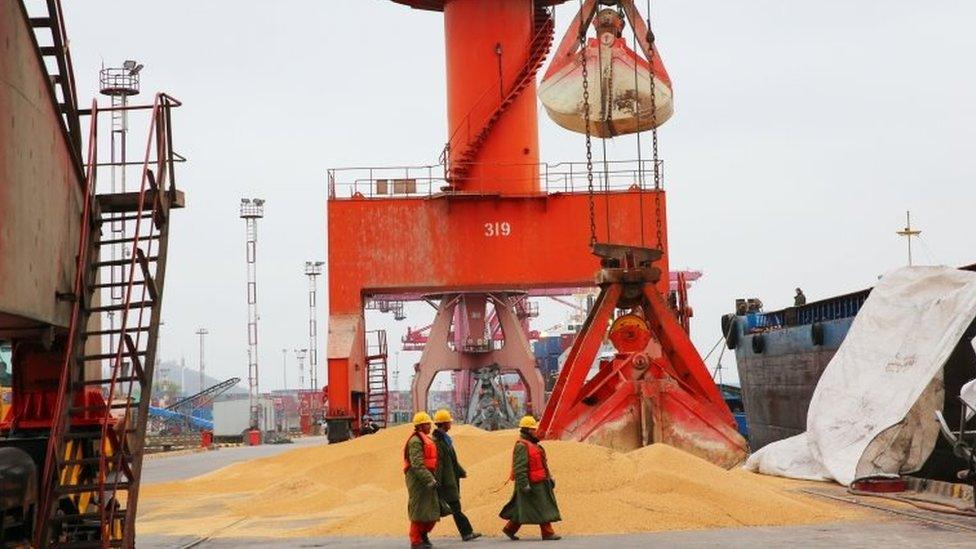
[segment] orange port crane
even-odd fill
[[[537,77],[555,40],[552,8],[562,0],[393,0],[414,8],[444,12],[447,64],[447,138],[440,166],[330,170],[328,216],[330,301],[328,359],[329,434],[334,441],[349,437],[368,408],[367,371],[371,371],[363,309],[368,300],[423,298],[438,308],[411,385],[414,408],[425,409],[428,386],[439,371],[469,371],[492,363],[519,375],[527,392],[527,410],[543,417],[543,431],[549,438],[570,438],[629,448],[657,441],[672,443],[726,466],[743,457],[745,444],[734,430],[734,421],[685,331],[689,312],[669,306],[668,250],[665,200],[655,132],[652,158],[625,165],[604,160],[594,175],[591,138],[653,130],[671,116],[671,82],[655,48],[653,35],[631,0],[585,0],[542,82],[542,101],[550,117],[565,128],[586,134],[587,162],[554,164],[539,162]],[[543,289],[591,287],[598,282],[603,292],[574,346],[550,401],[546,404],[540,376],[515,313],[515,303],[526,293]],[[609,328],[618,356],[600,364],[595,379],[587,382],[599,344],[608,334],[609,320],[625,311],[626,323]],[[505,340],[497,346],[485,322],[492,307]],[[629,48],[623,32],[629,22],[637,53]],[[598,37],[588,38],[592,22]],[[644,175],[654,172],[653,185]]]
[[[449,304],[464,302],[471,317],[484,317],[486,304],[493,302],[505,333],[509,364],[501,364],[504,370],[518,372],[528,389],[532,409],[540,413],[543,407],[542,382],[524,335],[503,327],[515,324],[512,302],[522,291],[543,288],[591,287],[594,263],[587,246],[591,239],[590,215],[600,239],[638,246],[658,228],[660,247],[666,251],[665,191],[635,183],[633,173],[642,166],[613,164],[608,168],[595,208],[585,163],[542,164],[539,159],[538,118],[536,77],[555,39],[551,8],[560,0],[393,0],[413,8],[443,12],[446,44],[448,129],[442,166],[404,169],[378,167],[362,170],[329,169],[328,234],[329,313],[328,368],[329,433],[333,440],[342,440],[357,429],[360,418],[368,411],[366,332],[363,310],[365,300],[407,295],[436,298],[442,310],[438,315],[444,325],[450,322]],[[445,336],[427,342],[428,360],[421,359],[414,389],[414,404],[425,402],[426,384],[436,371],[470,369],[486,361],[495,350],[445,350],[450,329],[430,330]],[[482,323],[474,322],[465,336],[476,340]],[[658,283],[661,292],[668,291],[667,278]],[[658,265],[667,270],[666,252]]]

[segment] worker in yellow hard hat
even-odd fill
[[[474,531],[469,520],[462,511],[460,500],[460,479],[467,477],[466,472],[460,464],[457,455],[452,439],[448,433],[452,426],[453,419],[449,411],[445,409],[441,409],[435,412],[433,418],[436,428],[433,432],[433,437],[436,443],[439,457],[437,470],[435,476],[439,484],[438,493],[442,501],[451,509],[451,513],[463,541],[469,541],[479,538],[482,534]]]
[[[500,513],[500,517],[508,521],[502,531],[512,540],[520,539],[516,535],[522,524],[539,524],[543,540],[555,540],[562,539],[554,531],[551,523],[561,521],[560,514],[554,492],[555,483],[549,470],[545,451],[539,443],[536,433],[538,425],[534,417],[525,415],[519,422],[520,433],[515,445],[510,480],[514,481],[513,495]]]
[[[433,474],[437,471],[438,459],[437,445],[429,435],[433,426],[430,415],[422,411],[416,413],[413,418],[414,429],[403,448],[403,468],[408,494],[408,515],[410,522],[409,535],[412,549],[421,549],[431,547],[428,535],[440,518],[451,511],[441,504],[437,491],[438,483]]]

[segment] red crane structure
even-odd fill
[[[447,66],[448,139],[443,166],[404,169],[380,168],[329,171],[328,231],[329,317],[328,368],[329,431],[334,440],[342,440],[367,410],[364,300],[407,294],[438,299],[439,309],[414,382],[415,406],[424,405],[429,382],[438,371],[472,369],[483,363],[498,362],[507,371],[517,372],[528,389],[528,400],[538,413],[543,407],[543,382],[512,305],[519,292],[541,288],[591,287],[594,264],[587,246],[591,239],[590,213],[602,239],[637,246],[659,226],[661,246],[666,249],[664,190],[635,186],[633,175],[640,166],[612,164],[593,210],[585,163],[541,164],[539,160],[538,115],[535,78],[553,42],[554,26],[550,8],[560,0],[393,0],[413,8],[444,12]],[[447,339],[455,308],[461,307],[468,322],[454,328],[463,340],[484,339],[486,305],[494,304],[506,340],[501,349],[468,348],[450,349]],[[659,289],[667,292],[667,279]]]
[[[439,167],[330,169],[328,215],[330,306],[328,356],[329,435],[340,441],[355,431],[369,401],[364,304],[370,300],[424,298],[438,308],[412,383],[414,409],[425,409],[429,386],[438,371],[469,371],[492,363],[519,375],[527,393],[527,409],[543,416],[545,435],[626,446],[668,441],[726,465],[739,458],[746,443],[734,431],[734,421],[669,302],[668,258],[666,204],[654,137],[654,158],[632,162],[601,162],[595,178],[590,137],[634,132],[656,127],[671,115],[671,84],[647,26],[631,0],[586,0],[561,43],[543,83],[546,111],[562,126],[587,135],[587,163],[540,163],[536,78],[554,41],[553,7],[565,0],[392,0],[417,9],[443,12],[446,44],[448,137]],[[548,406],[544,403],[543,382],[514,307],[523,294],[546,289],[592,287],[600,262],[615,272],[600,271],[601,297],[577,340]],[[599,387],[586,382],[608,322],[617,309],[625,309],[631,319],[627,333],[647,332],[642,346],[630,345],[608,364],[600,364]],[[652,385],[668,382],[679,399],[652,400]],[[504,340],[498,345],[488,326],[489,309],[494,309]],[[632,25],[634,43],[644,58],[628,48],[622,34],[626,20]],[[679,438],[679,434],[703,436],[701,444]],[[614,73],[631,74],[629,84],[613,77]],[[586,39],[592,21],[599,37]],[[654,376],[645,376],[646,364],[652,364]],[[654,171],[653,185],[644,175]]]

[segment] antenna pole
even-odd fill
[[[913,266],[912,245],[912,237],[916,237],[920,235],[922,231],[912,228],[911,223],[910,211],[906,211],[906,225],[904,229],[896,232],[899,236],[906,237],[907,241],[908,259],[908,266]]]

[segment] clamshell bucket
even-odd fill
[[[660,271],[651,264],[661,257],[661,251],[597,243],[595,250],[607,266],[598,275],[601,293],[568,355],[540,422],[539,433],[541,438],[583,441],[625,451],[656,443],[669,444],[727,469],[742,463],[747,455],[747,443],[737,431],[734,417],[685,331],[654,285],[660,277]],[[598,372],[589,380],[589,371],[606,336],[618,352],[611,358],[600,361]],[[609,325],[615,310],[630,311]]]
[[[650,42],[638,39],[637,43],[648,53],[642,56],[629,47],[623,31],[623,18],[616,10],[606,9],[596,14],[594,23],[599,37],[588,39],[582,49],[578,41],[578,28],[572,24],[539,87],[539,96],[550,118],[562,127],[578,133],[586,133],[586,121],[583,68],[585,62],[589,95],[590,134],[600,137],[610,137],[650,130],[666,122],[673,113],[672,85],[660,57]]]

